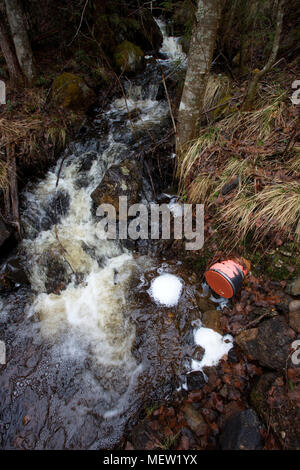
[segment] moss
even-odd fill
[[[52,96],[56,103],[66,108],[71,108],[77,110],[83,108],[87,106],[91,103],[94,98],[92,90],[89,89],[82,78],[73,74],[69,73],[64,73],[55,79],[53,84],[52,91]]]
[[[143,60],[144,54],[140,47],[128,41],[124,41],[118,45],[115,51],[114,56],[114,60],[116,65],[121,71],[126,72],[134,72],[143,69]]]
[[[297,248],[292,244],[287,244],[281,247],[268,253],[262,252],[264,253],[259,252],[253,253],[247,250],[244,251],[243,256],[251,261],[252,271],[255,276],[260,275],[267,274],[270,280],[277,281],[285,280],[288,281],[300,275],[300,260],[299,253],[297,253]]]

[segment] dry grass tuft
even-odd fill
[[[203,203],[208,207],[214,207],[218,225],[231,244],[239,244],[250,232],[256,242],[264,239],[269,234],[280,232],[281,236],[293,238],[300,242],[300,147],[295,145],[293,151],[285,154],[284,150],[289,136],[290,117],[287,93],[273,86],[265,86],[259,100],[259,109],[249,112],[235,111],[211,126],[203,128],[197,140],[193,142],[178,163],[177,170],[182,194],[186,194],[189,203]],[[227,194],[224,188],[234,182],[233,188]],[[282,129],[287,129],[283,140]],[[210,91],[213,97],[213,86]]]

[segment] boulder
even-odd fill
[[[114,61],[116,66],[121,72],[130,73],[135,73],[143,70],[145,65],[144,58],[144,53],[140,47],[128,41],[124,41],[116,47],[114,54]]]
[[[220,324],[220,322],[221,312],[216,310],[208,310],[203,314],[202,318],[202,322],[205,327],[208,328],[212,329],[217,332],[221,334],[223,334]]]
[[[256,360],[263,366],[273,369],[281,369],[285,368],[287,359],[289,354],[289,348],[295,335],[294,331],[289,327],[285,319],[279,316],[263,322],[256,328],[249,329],[241,333],[235,338],[236,342],[240,347],[251,359]]]
[[[119,196],[127,196],[127,202],[129,206],[138,202],[139,193],[142,184],[141,175],[141,166],[136,160],[126,159],[121,163],[113,166],[109,168],[99,186],[95,189],[91,195],[91,197],[97,207],[103,204],[109,204],[113,205],[118,213],[119,205]]]
[[[59,105],[74,110],[87,110],[89,106],[96,101],[96,96],[92,89],[87,86],[84,80],[80,77],[71,73],[64,73],[57,77],[54,82],[52,86],[52,97],[55,102]]]
[[[288,391],[286,384],[281,375],[277,373],[267,373],[262,375],[254,386],[251,391],[250,397],[252,405],[264,423],[267,428],[271,428],[285,449],[300,450],[300,431],[299,408],[299,403],[295,402],[291,391]]]
[[[138,14],[136,18],[139,25],[139,30],[135,33],[136,38],[136,42],[146,51],[158,51],[161,47],[163,42],[163,38],[162,33],[158,25],[152,15],[149,9],[143,8],[138,10]]]
[[[255,411],[251,409],[248,409],[240,412],[227,420],[223,431],[220,437],[220,443],[222,450],[257,450],[262,449],[262,443],[260,431],[261,426],[257,415]]]

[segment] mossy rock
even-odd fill
[[[82,78],[78,76],[71,73],[64,73],[57,77],[54,82],[52,88],[52,96],[54,100],[58,105],[75,110],[79,110],[81,109],[86,110],[96,99],[95,94],[92,89],[88,87]]]
[[[119,44],[115,50],[114,57],[115,64],[121,72],[133,73],[144,70],[144,54],[140,47],[128,41],[124,41],[120,44]]]

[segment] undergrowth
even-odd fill
[[[291,106],[286,92],[277,86],[268,84],[261,87],[256,110],[244,112],[236,108],[231,110],[226,116],[204,127],[196,140],[192,142],[187,151],[181,158],[177,167],[181,195],[190,203],[202,203],[213,212],[218,228],[224,238],[232,245],[238,245],[250,233],[252,241],[256,243],[276,234],[283,239],[300,241],[300,147],[297,141],[291,151],[285,152],[289,138],[298,118],[291,114]],[[213,99],[209,103],[213,106]]]

